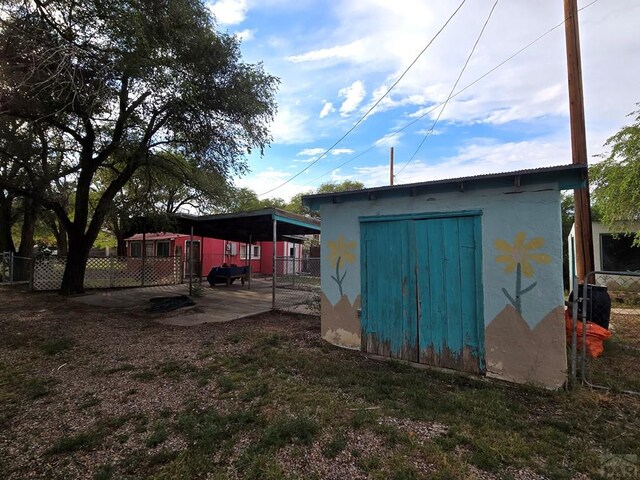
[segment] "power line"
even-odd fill
[[[495,1],[474,44],[456,80],[435,120],[410,158],[401,168],[397,173],[399,175],[413,160],[426,141],[433,132],[445,109],[448,103],[452,97],[458,84],[468,65],[475,51],[478,44],[481,39],[488,24],[499,1],[500,0],[495,0]]]
[[[476,79],[452,95],[451,99],[456,97],[479,82],[523,52],[548,35],[555,31],[566,23],[567,17],[565,19],[534,39]],[[392,138],[416,123],[440,107],[444,105],[444,101],[442,103],[435,105],[403,127],[389,134],[387,138]],[[338,166],[322,174],[314,180],[321,178],[353,161],[372,150],[376,145],[374,144],[366,150],[344,162]],[[592,2],[578,9],[579,12],[591,6],[600,0],[593,0]]]
[[[289,183],[307,170],[321,159],[325,157],[328,153],[340,143],[363,122],[366,118],[403,78],[451,21],[459,11],[467,0],[463,0],[456,9],[411,63],[391,86],[367,111],[360,119],[329,148],[322,153],[319,157],[309,164],[303,169],[291,177],[281,184],[263,193],[259,194],[259,196],[265,195],[274,191]]]

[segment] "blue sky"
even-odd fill
[[[395,148],[396,184],[571,163],[564,28],[559,28],[448,102],[446,108],[424,113],[446,100],[495,1],[491,0],[467,0],[456,16],[379,106],[335,149],[289,183],[266,194],[302,170],[340,138],[399,77],[459,5],[462,0],[347,0],[341,1],[301,0],[219,0],[208,4],[217,21],[218,29],[240,36],[244,61],[264,63],[266,71],[281,78],[277,116],[271,127],[273,142],[263,155],[249,158],[251,173],[234,181],[239,186],[251,188],[264,197],[288,198],[301,191],[308,191],[327,181],[360,180],[368,187],[387,185],[389,180],[389,147]],[[637,83],[640,78],[640,0],[600,0],[579,13],[589,157],[605,152],[603,142],[630,120],[626,117],[640,100]],[[500,0],[457,87],[458,92],[563,20],[563,0]],[[417,148],[440,113],[440,120],[417,153]],[[592,2],[578,0],[579,8]]]

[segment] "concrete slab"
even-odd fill
[[[251,291],[246,286],[236,285],[211,287],[207,284],[203,284],[202,297],[191,297],[197,305],[171,312],[158,314],[155,320],[160,323],[169,325],[190,326],[205,323],[215,323],[229,321],[265,312],[271,310],[271,295],[270,282],[253,280]],[[149,299],[154,297],[184,295],[188,295],[188,284],[157,287],[149,287],[91,292],[81,296],[73,297],[72,300],[92,306],[122,309],[142,310],[150,306]]]

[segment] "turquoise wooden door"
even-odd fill
[[[362,222],[362,349],[368,352],[446,368],[478,373],[484,372],[484,327],[482,307],[480,217],[474,215]]]
[[[394,221],[392,222],[375,222],[363,224],[361,246],[364,246],[362,277],[362,349],[370,353],[417,362],[419,359],[417,317],[417,298],[415,294],[415,256],[412,243],[406,240],[413,236],[413,221]]]
[[[476,373],[484,372],[484,325],[481,307],[480,216],[460,216],[415,221],[415,230],[419,329],[420,363]]]

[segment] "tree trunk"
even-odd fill
[[[38,212],[38,204],[32,199],[25,197],[24,200],[24,209],[23,222],[21,232],[21,236],[20,245],[16,256],[30,258],[33,253],[35,228]]]
[[[116,235],[117,243],[117,255],[120,256],[127,256],[126,242],[125,242],[123,233],[119,231]]]
[[[126,251],[125,232],[119,217],[117,213],[112,213],[109,217],[110,228],[117,241],[117,256],[126,256]]]
[[[68,248],[67,233],[62,226],[56,220],[52,220],[49,225],[50,228],[53,234],[56,239],[57,251],[57,255],[61,257],[66,257],[68,254]]]
[[[75,198],[74,220],[67,228],[69,250],[61,287],[59,293],[66,295],[70,295],[84,292],[84,278],[89,252],[99,234],[107,215],[112,208],[113,199],[135,172],[140,164],[132,158],[118,178],[111,182],[98,201],[90,218],[89,212],[90,198],[90,188],[94,172],[90,169],[81,171],[78,177]],[[87,164],[91,163],[91,148],[81,154],[88,157]],[[62,213],[58,213],[60,220],[69,217],[62,217]]]
[[[87,261],[93,240],[88,238],[83,232],[73,231],[68,232],[69,248],[60,293],[66,295],[78,294],[84,292],[84,279]]]
[[[0,253],[9,251],[11,252],[15,252],[15,247],[11,232],[13,224],[13,198],[6,195],[0,190]]]

